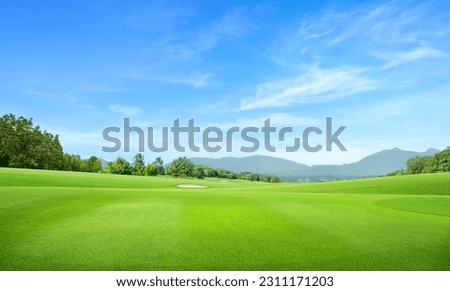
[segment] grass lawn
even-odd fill
[[[187,180],[164,177],[158,178],[0,168],[0,270],[450,270],[450,173],[440,174],[393,177],[313,184],[270,184],[242,181],[204,180]],[[208,186],[204,189],[177,189],[178,184],[196,184]]]

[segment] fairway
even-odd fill
[[[0,168],[0,270],[450,270],[450,173],[391,177],[312,184],[270,184],[235,180],[194,180],[159,177],[155,178],[130,176]],[[180,189],[178,185],[197,185]]]

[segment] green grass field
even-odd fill
[[[200,180],[183,180],[164,177],[156,178],[1,168],[0,173],[0,270],[450,270],[450,173],[440,174],[392,177],[313,184],[268,184],[242,181]],[[180,189],[175,186],[184,183],[207,185],[207,189]]]

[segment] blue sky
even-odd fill
[[[276,153],[258,152],[310,164],[339,164],[353,162],[376,151],[397,147],[407,150],[423,151],[431,147],[442,149],[450,145],[450,27],[450,3],[446,1],[222,1],[94,1],[2,1],[0,13],[0,114],[12,113],[34,118],[35,123],[59,136],[65,151],[87,157],[94,155],[110,160],[120,156],[130,158],[136,153],[103,153],[101,147],[110,145],[102,139],[103,128],[110,126],[123,127],[123,117],[130,117],[132,125],[159,129],[163,126],[171,126],[174,119],[180,118],[182,124],[193,118],[201,128],[212,125],[225,129],[231,126],[262,126],[265,119],[270,118],[275,126],[292,126],[299,136],[306,126],[325,127],[325,118],[332,115],[335,126],[346,125],[347,129],[339,137],[349,151],[285,153],[281,146]],[[179,155],[216,157],[245,155],[239,152],[199,153],[170,153],[157,154],[147,151],[145,155],[149,161],[160,155],[167,161]]]

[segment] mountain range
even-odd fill
[[[218,159],[208,158],[191,158],[190,160],[197,165],[206,165],[215,168],[220,168],[232,171],[237,173],[244,172],[251,172],[263,174],[277,175],[288,181],[311,180],[335,180],[368,177],[385,175],[391,172],[405,168],[408,160],[417,156],[431,156],[439,152],[437,149],[431,148],[423,152],[405,151],[398,148],[388,150],[384,150],[368,156],[354,163],[339,165],[318,165],[308,166],[303,164],[280,158],[258,155],[240,158],[232,157],[227,157]]]

